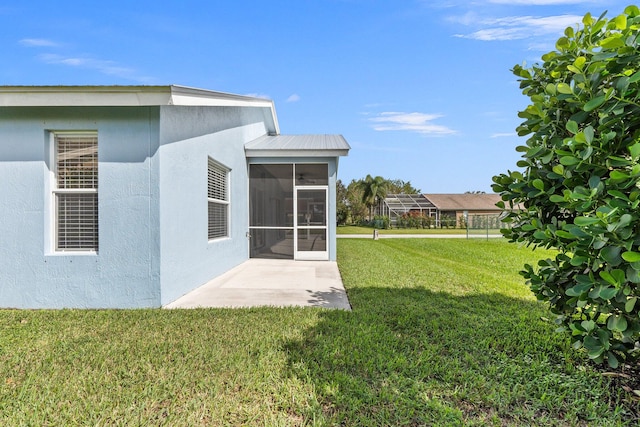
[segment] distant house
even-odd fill
[[[460,224],[464,219],[470,215],[498,215],[503,211],[495,205],[502,199],[499,194],[487,194],[466,193],[462,194],[424,194],[424,197],[436,207],[436,218],[439,223],[444,218],[455,218],[455,224]]]
[[[269,100],[177,86],[0,86],[0,292],[0,307],[33,308],[118,308],[163,306],[251,257],[323,260],[335,260],[336,177],[339,157],[347,155],[350,147],[341,135],[281,135],[273,102]]]
[[[469,216],[488,215],[498,215],[503,211],[495,205],[501,198],[496,194],[476,194],[467,193],[463,194],[388,194],[378,208],[378,214],[389,216],[392,225],[396,224],[398,218],[404,215],[418,215],[427,217],[432,219],[432,226],[439,227],[446,225],[457,226]]]

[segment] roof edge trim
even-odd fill
[[[275,117],[275,109],[273,101],[268,99],[226,93],[175,85],[151,86],[115,86],[0,86],[0,106],[9,107],[29,106],[33,107],[74,106],[150,106],[172,105],[193,106],[250,106],[271,108]]]

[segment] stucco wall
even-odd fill
[[[160,107],[94,107],[0,108],[0,270],[0,307],[33,308],[115,308],[156,307],[167,304],[249,258],[249,244],[247,238],[249,214],[248,177],[244,143],[276,130],[269,108],[197,107],[165,106]],[[96,254],[62,253],[53,251],[53,212],[50,184],[50,131],[68,131],[73,130],[98,131],[98,150],[99,250]],[[207,235],[207,162],[209,156],[230,169],[230,237],[209,241]],[[252,160],[258,163],[325,162],[329,164],[329,197],[328,218],[335,218],[335,191],[337,158],[270,158]],[[336,260],[335,221],[329,221],[329,259]]]
[[[156,155],[158,140],[158,107],[118,108],[0,108],[0,236],[0,307],[41,308],[80,307],[85,308],[116,307],[120,308],[158,306],[160,302],[158,239],[154,237],[159,224],[157,188]],[[95,254],[72,254],[54,253],[49,236],[53,229],[50,204],[48,130],[98,130],[99,188],[99,251]]]
[[[263,108],[210,107],[169,107],[161,107],[160,146],[159,152],[160,174],[161,303],[165,305],[248,259],[248,241],[246,235],[248,231],[248,176],[244,150],[244,143],[266,134],[273,124],[265,121]],[[207,165],[209,156],[230,169],[230,237],[209,241],[207,233]]]

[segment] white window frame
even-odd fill
[[[49,186],[51,198],[50,210],[51,232],[50,242],[53,253],[73,254],[97,254],[99,246],[99,224],[96,228],[95,233],[95,244],[89,245],[85,247],[61,247],[60,234],[59,213],[60,209],[59,202],[60,196],[76,194],[81,195],[98,194],[98,184],[99,180],[98,169],[98,153],[96,152],[96,167],[95,176],[96,182],[94,188],[63,188],[59,187],[58,178],[58,138],[98,138],[98,132],[93,130],[91,131],[53,131],[49,132],[50,138],[50,182]],[[98,209],[95,214],[98,224]],[[98,149],[98,143],[96,140],[96,150]]]
[[[230,208],[230,169],[221,163],[208,156],[207,173],[207,236],[209,241],[230,238],[231,221]],[[212,234],[212,229],[210,208],[212,205],[224,207],[225,211],[225,228],[224,233]],[[220,188],[215,189],[211,187],[213,183],[217,187],[221,187],[219,184],[212,181],[212,169],[216,170],[218,174],[224,176],[222,186],[222,194],[220,194]]]

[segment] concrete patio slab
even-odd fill
[[[260,259],[251,259],[165,306],[165,308],[230,307],[282,306],[309,306],[349,310],[351,309],[336,262],[322,261],[303,261]]]

